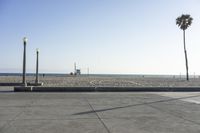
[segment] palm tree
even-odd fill
[[[179,17],[176,19],[176,23],[180,28],[181,29],[183,30],[183,35],[184,49],[185,56],[186,66],[186,76],[188,82],[189,80],[188,67],[188,63],[187,54],[185,40],[185,31],[192,23],[193,18],[191,17],[189,16],[191,15],[186,14],[185,16],[183,13],[183,15]]]

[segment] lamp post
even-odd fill
[[[39,82],[38,73],[39,59],[39,49],[37,47],[36,52],[36,78],[35,83],[38,84]]]
[[[22,82],[26,87],[26,45],[28,40],[25,36],[23,39],[24,48],[23,57],[23,77]]]

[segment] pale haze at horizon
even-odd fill
[[[185,74],[185,61],[183,47],[183,33],[175,23],[175,19],[182,14],[190,14],[194,19],[192,24],[186,31],[186,45],[188,54],[189,66],[189,74],[200,74],[200,1],[198,0],[145,0],[54,0],[20,0],[16,1],[10,0],[0,0],[0,16],[1,20],[0,29],[0,51],[0,73],[18,72],[22,72],[22,66],[23,44],[22,39],[25,35],[28,39],[27,48],[27,72],[35,72],[36,48],[40,49],[39,71],[42,73],[46,72],[51,73],[68,73],[73,72],[74,62],[76,62],[78,68],[82,69],[82,73],[87,73],[87,68],[94,74],[181,74]]]

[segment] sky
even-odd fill
[[[176,74],[185,74],[185,62],[183,44],[183,32],[176,24],[176,18],[184,14],[190,14],[193,19],[193,23],[186,31],[186,45],[188,54],[189,70],[189,74],[200,74],[200,0],[0,0],[0,73],[5,73],[22,72],[23,50],[23,37],[28,37],[27,48],[27,73],[34,73],[36,68],[36,48],[40,48],[39,59],[39,71],[42,73],[69,73],[74,71],[74,62],[76,62],[77,67],[81,69],[82,73],[87,73],[87,67],[92,74]]]

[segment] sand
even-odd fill
[[[101,87],[128,87],[135,87],[139,86],[144,87],[180,87],[184,86],[189,87],[199,87],[200,85],[200,78],[191,78],[189,82],[182,78],[175,78],[171,77],[171,78],[167,77],[169,78],[141,77],[128,77],[130,76],[124,77],[116,76],[112,77],[102,76],[47,76],[43,77],[39,77],[40,81],[44,83],[44,87],[45,86],[55,87],[53,86],[62,87]],[[18,83],[22,82],[22,77],[20,76],[0,76],[0,83]],[[33,82],[35,81],[35,77],[31,76],[27,76],[27,82]]]

